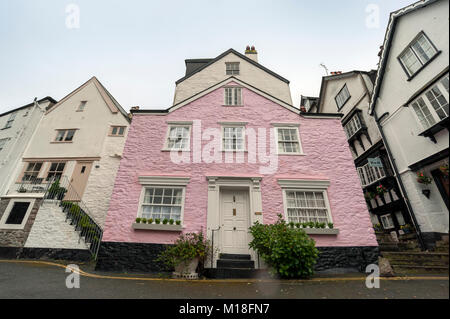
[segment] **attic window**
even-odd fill
[[[77,112],[80,112],[84,111],[85,107],[87,103],[87,101],[81,101],[80,105],[78,107]]]
[[[238,106],[242,105],[242,91],[240,87],[226,87],[224,93],[225,101],[225,105],[228,106]]]
[[[239,62],[226,62],[226,75],[239,75]]]

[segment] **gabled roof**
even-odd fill
[[[292,105],[281,100],[273,96],[268,93],[261,90],[233,76],[227,78],[202,91],[197,93],[186,99],[172,106],[167,109],[157,110],[153,109],[149,110],[131,110],[131,113],[135,114],[138,113],[169,113],[188,104],[217,89],[231,82],[235,82],[248,89],[276,103],[297,114],[299,114],[300,110]]]
[[[9,114],[31,106],[34,105],[34,102],[33,102],[26,105],[10,110],[5,112],[1,114],[0,113],[0,117],[4,116]],[[36,101],[38,102],[36,103],[41,103],[48,100],[49,101],[54,104],[55,104],[58,102],[51,97],[49,96],[46,97]]]
[[[374,89],[371,101],[369,107],[369,114],[372,115],[378,98],[386,66],[389,56],[390,49],[395,31],[397,20],[401,17],[407,14],[415,11],[441,0],[421,0],[391,13],[386,31],[385,37],[382,48],[378,70],[374,85]]]
[[[330,75],[322,77],[321,88],[320,87],[319,100],[317,110],[317,114],[318,112],[319,114],[321,105],[322,105],[324,88],[325,86],[325,82],[329,81],[330,80],[336,80],[352,76],[359,74],[365,74],[369,76],[370,77],[374,70],[370,71],[352,70],[354,71],[351,71],[334,75]]]
[[[51,112],[75,94],[77,93],[90,84],[93,83],[99,92],[104,101],[112,113],[116,113],[120,112],[129,122],[130,120],[127,113],[109,92],[94,75],[92,78],[87,81],[79,87],[67,95],[63,98],[57,103],[48,109],[46,113],[47,114]]]
[[[289,81],[272,71],[266,68],[260,64],[231,48],[229,49],[213,59],[191,59],[186,61],[204,60],[203,61],[209,60],[210,61],[197,68],[190,73],[188,74],[186,71],[186,75],[175,82],[177,84],[178,84],[211,65],[227,55],[231,53],[232,53],[243,59],[253,65],[259,68],[275,77],[288,84],[289,84]]]

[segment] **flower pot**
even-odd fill
[[[181,277],[189,279],[194,279],[198,278],[198,273],[196,273],[196,269],[198,265],[199,261],[199,258],[195,258],[189,261],[183,262],[175,266],[175,272],[172,274],[176,277]]]

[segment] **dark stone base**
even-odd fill
[[[107,242],[102,242],[99,251],[96,270],[107,271],[116,271],[125,272],[129,271],[140,272],[161,272],[168,271],[162,264],[155,261],[160,253],[166,245],[159,244],[141,243]],[[364,272],[367,265],[378,263],[379,250],[377,246],[365,246],[363,247],[317,247],[320,252],[319,257],[315,266],[315,271],[325,273],[325,272],[336,273],[344,271],[347,272],[360,271]]]
[[[319,257],[315,266],[315,271],[339,272],[338,269],[356,270],[364,272],[367,265],[372,264],[377,264],[378,262],[379,251],[378,246],[363,246],[359,247],[317,247],[319,251]]]
[[[422,238],[424,242],[425,248],[425,249],[430,250],[434,250],[436,246],[436,242],[442,240],[442,236],[445,235],[450,235],[447,233],[427,232],[423,232],[422,234]]]
[[[93,258],[88,250],[74,249],[66,249],[44,248],[36,248],[14,247],[0,247],[0,258],[15,259],[43,259],[75,261],[89,261]]]
[[[101,242],[96,265],[96,270],[107,271],[116,271],[125,272],[129,271],[140,272],[163,272],[167,270],[162,263],[156,261],[160,252],[162,252],[167,245],[160,244],[138,243],[112,242]]]

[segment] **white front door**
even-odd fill
[[[242,190],[220,190],[220,204],[221,226],[221,253],[240,254],[249,254],[248,239],[248,234],[249,202],[248,191]]]

